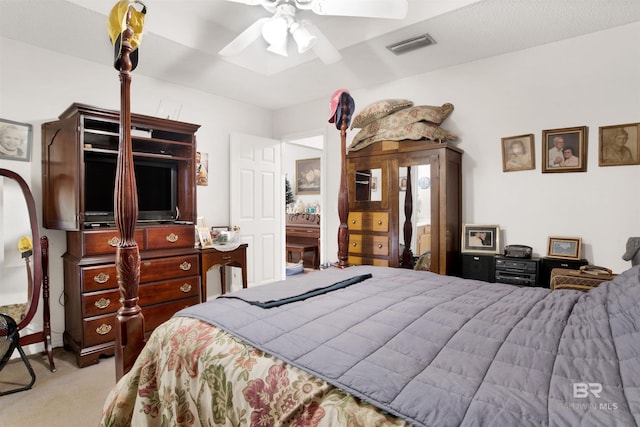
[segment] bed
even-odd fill
[[[340,90],[332,97],[333,121],[341,134],[342,165],[339,193],[338,265],[334,268],[293,276],[284,281],[237,291],[181,311],[157,328],[144,344],[137,296],[135,242],[131,238],[135,222],[132,186],[115,191],[122,212],[116,212],[125,247],[118,247],[119,279],[123,304],[116,321],[116,384],[104,404],[101,426],[151,425],[354,426],[396,425],[437,426],[507,426],[640,425],[640,266],[636,266],[588,292],[522,287],[477,281],[416,270],[366,266],[347,266],[348,214],[345,162],[346,132],[354,105],[347,91]],[[123,140],[118,162],[129,162],[127,126],[128,102],[125,98],[122,107]],[[130,66],[123,61],[123,94],[127,97]],[[118,183],[132,178],[123,166],[117,176]]]
[[[323,271],[291,277],[287,281],[239,291],[183,311],[155,330],[131,371],[120,380],[105,403],[103,425],[305,425],[405,425],[428,426],[487,425],[511,426],[576,425],[638,425],[640,418],[640,265],[586,293],[570,290],[557,291],[476,281],[412,270],[363,266]]]

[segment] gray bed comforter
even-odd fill
[[[222,298],[183,310],[175,315],[196,317],[223,328],[253,345],[419,426],[637,426],[640,422],[640,268],[635,267],[587,293],[520,287],[469,280],[418,271],[376,267],[352,267],[344,270],[334,269],[292,277],[282,282],[239,291]],[[248,303],[280,299],[298,295],[367,273],[373,277],[330,292],[267,309]]]

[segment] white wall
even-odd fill
[[[631,265],[621,259],[628,236],[640,236],[640,190],[640,166],[598,167],[598,126],[640,122],[640,52],[635,44],[640,38],[640,22],[535,48],[503,55],[408,78],[378,87],[351,91],[356,103],[356,111],[377,100],[388,98],[409,98],[417,104],[438,105],[449,101],[456,109],[442,126],[460,136],[458,146],[465,151],[463,158],[463,223],[500,224],[503,244],[523,244],[532,246],[536,255],[546,256],[548,236],[574,236],[583,238],[583,254],[591,263],[606,266],[619,273]],[[541,140],[542,130],[588,125],[588,156],[587,171],[582,173],[541,174]],[[340,135],[333,125],[326,122],[329,93],[325,99],[278,111],[274,118],[274,136],[278,137],[324,124],[327,134],[327,170],[338,170],[340,163]],[[501,138],[529,133],[535,136],[536,170],[503,173],[500,147]],[[328,233],[338,228],[337,197],[328,197],[324,211]],[[338,193],[338,174],[331,174],[326,185],[328,195]],[[329,238],[324,244],[332,260],[337,260],[337,240]],[[336,81],[335,88],[344,87],[343,83]],[[355,132],[349,131],[347,145]],[[428,62],[428,49],[423,54]]]
[[[45,50],[0,37],[0,50],[4,58],[0,65],[0,118],[33,124],[33,146],[31,163],[0,159],[0,167],[16,171],[27,181],[36,200],[39,222],[42,223],[41,146],[41,123],[56,119],[71,103],[78,102],[118,111],[120,104],[120,83],[118,73],[113,67],[101,65]],[[131,87],[131,112],[156,116],[160,109],[169,112],[180,109],[178,120],[202,125],[197,134],[198,151],[209,153],[209,185],[197,188],[198,214],[205,217],[208,224],[229,224],[228,202],[229,198],[229,132],[234,131],[269,137],[271,133],[272,113],[264,109],[144,77],[133,71]],[[62,334],[64,330],[63,286],[62,255],[66,250],[65,232],[61,231],[40,229],[50,240],[50,265],[51,311],[54,347],[62,345]],[[41,308],[35,319],[41,325]],[[12,280],[5,276],[0,281]]]

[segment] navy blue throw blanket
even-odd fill
[[[336,290],[341,289],[368,279],[372,277],[371,273],[352,277],[348,279],[340,281],[328,286],[318,288],[296,295],[279,299],[262,302],[254,300],[249,300],[233,294],[227,295],[222,295],[218,298],[234,298],[242,300],[250,304],[258,306],[266,309],[281,306],[290,303],[300,301]]]

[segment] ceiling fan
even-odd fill
[[[309,10],[320,15],[399,19],[405,18],[407,11],[407,0],[226,0],[249,5],[259,5],[274,15],[270,17],[260,18],[235,38],[218,53],[223,56],[236,56],[261,36],[268,44],[268,51],[283,56],[287,56],[288,38],[290,33],[296,44],[300,54],[312,49],[325,64],[329,64],[339,61],[341,57],[338,51],[310,20],[296,18],[296,10]]]

